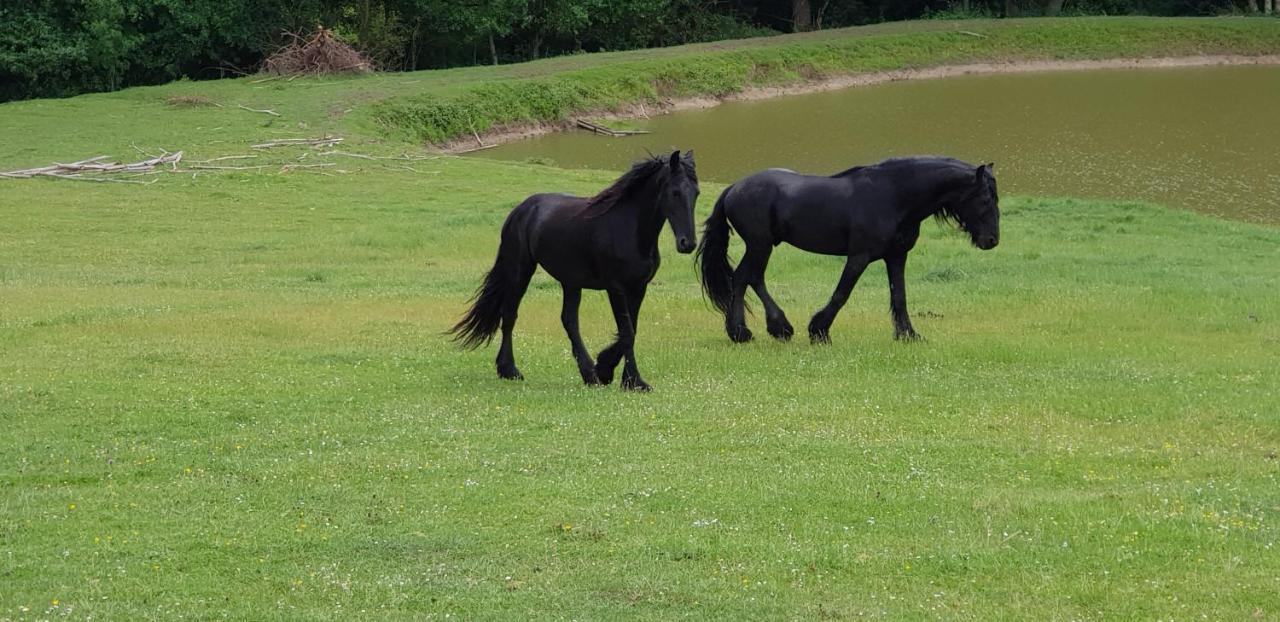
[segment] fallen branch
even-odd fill
[[[201,164],[229,160],[246,159],[257,158],[257,154],[252,154],[250,155],[236,155],[226,156],[204,160],[195,162]]]
[[[110,156],[100,156],[68,163],[55,163],[49,166],[5,172],[0,173],[0,176],[11,178],[52,177],[62,179],[72,179],[84,181],[124,181],[109,179],[101,175],[120,173],[141,173],[154,171],[157,166],[168,164],[174,167],[182,160],[183,152],[170,153],[162,150],[164,154],[139,162],[124,164],[113,162],[102,162]],[[152,183],[150,182],[125,182],[129,183]]]
[[[501,145],[495,144],[491,144],[460,151],[454,152],[459,155],[477,152],[498,147]]]
[[[73,175],[59,174],[50,172],[38,173],[38,176],[51,177],[61,179],[65,179],[92,182],[108,182],[147,185],[154,183],[159,180],[154,180],[147,182],[128,180],[105,178],[107,177],[86,177],[78,175]]]
[[[305,139],[283,139],[252,145],[253,149],[263,149],[287,146],[297,146],[330,147],[336,145],[344,140],[342,137],[323,137],[325,138]]]
[[[591,131],[595,133],[613,137],[619,137],[652,133],[645,130],[618,130],[614,129],[582,119],[576,119],[577,126]]]
[[[286,164],[281,167],[281,172],[285,172],[289,170],[298,169],[304,169],[328,167],[336,166],[336,163],[322,163],[320,164]]]
[[[266,168],[269,168],[273,165],[243,166],[223,166],[215,165],[193,164],[188,166],[188,169],[180,170],[174,172],[190,172],[191,169],[208,170],[254,170]]]
[[[408,161],[421,161],[438,159],[441,156],[420,156],[416,157],[407,155],[401,156],[375,156],[334,150],[315,154],[319,156],[328,156],[333,155],[351,157],[369,160],[385,160]]]
[[[241,109],[252,112],[268,114],[276,117],[280,117],[280,114],[272,110],[266,109],[253,109],[242,105],[237,106]]]

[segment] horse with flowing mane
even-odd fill
[[[995,247],[999,240],[998,194],[992,164],[976,166],[955,159],[939,157],[892,158],[870,166],[858,166],[829,177],[803,175],[786,169],[767,169],[736,182],[722,193],[704,227],[704,236],[698,251],[703,289],[714,306],[725,315],[726,332],[733,342],[747,342],[753,337],[744,320],[745,289],[752,286],[765,308],[768,332],[779,340],[789,340],[794,332],[784,313],[770,295],[765,284],[765,272],[773,247],[785,242],[809,252],[847,257],[846,263],[830,302],[813,316],[807,328],[812,342],[829,343],[829,328],[869,262],[884,260],[887,270],[892,315],[896,339],[919,339],[907,312],[904,274],[907,255],[918,240],[921,222],[930,217],[952,222],[969,234],[972,244],[984,251]],[[744,256],[735,269],[729,262],[727,254],[730,232],[735,229],[747,245]]]
[[[680,253],[691,253],[697,245],[693,214],[699,191],[693,154],[674,151],[668,159],[654,157],[640,162],[594,197],[585,198],[561,194],[537,194],[529,197],[512,211],[503,225],[495,265],[486,275],[465,316],[450,330],[457,342],[471,349],[490,342],[500,327],[503,335],[496,360],[497,374],[503,379],[524,379],[516,365],[511,344],[519,304],[538,265],[561,283],[563,292],[562,323],[568,335],[581,377],[586,384],[610,384],[619,361],[625,358],[621,382],[623,389],[650,390],[636,367],[634,348],[637,318],[649,284],[660,265],[658,237],[665,222],[670,222]],[[593,360],[580,337],[578,311],[583,289],[606,290],[618,328],[617,339]]]

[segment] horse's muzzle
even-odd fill
[[[677,249],[680,254],[689,254],[695,250],[696,244],[687,237],[681,237],[677,239]]]
[[[987,236],[977,241],[976,244],[981,250],[989,250],[995,248],[998,244],[998,239],[993,236]]]

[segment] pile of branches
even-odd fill
[[[264,61],[262,69],[266,73],[278,76],[320,75],[354,72],[359,73],[372,71],[372,64],[362,54],[340,39],[330,30],[319,26],[316,31],[308,37],[293,33],[282,33],[292,41],[271,55]]]
[[[143,174],[155,172],[167,164],[171,170],[176,170],[178,163],[182,160],[183,151],[174,153],[164,152],[163,155],[152,157],[146,160],[127,164],[107,161],[109,156],[100,156],[69,163],[57,163],[43,167],[5,172],[0,172],[0,177],[19,178],[46,177],[103,182],[108,181],[130,183],[142,183],[118,179],[111,179],[107,175],[120,173]]]

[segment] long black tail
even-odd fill
[[[514,218],[509,217],[503,225],[500,244],[494,266],[486,274],[481,285],[471,299],[472,304],[462,319],[448,331],[453,335],[452,339],[463,348],[474,349],[489,343],[500,327],[504,309],[509,297],[513,295],[516,285],[514,277],[518,272],[519,239],[515,231]]]
[[[697,259],[701,269],[701,279],[703,290],[714,306],[723,313],[728,314],[731,305],[733,288],[732,279],[733,267],[728,260],[728,247],[731,230],[724,208],[724,201],[733,186],[729,186],[718,198],[711,214],[704,223],[702,240],[697,251]]]

